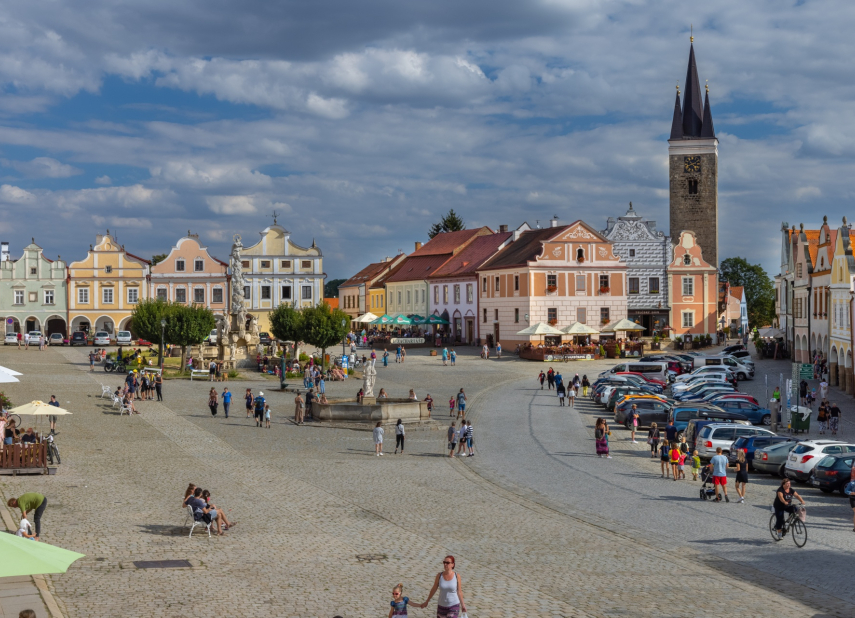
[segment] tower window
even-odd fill
[[[698,179],[688,179],[687,184],[688,182],[688,195],[698,195]]]

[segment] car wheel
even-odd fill
[[[829,488],[825,487],[820,487],[819,489],[824,493],[828,494],[833,493],[833,490]]]
[[[738,377],[738,380],[744,381],[747,379],[747,375],[744,373],[739,373],[737,377]]]
[[[786,478],[786,471],[785,464],[781,464],[781,465],[778,470],[778,476],[782,478]]]
[[[762,417],[761,422],[761,423],[766,426],[770,426],[771,424],[771,414],[767,414]]]

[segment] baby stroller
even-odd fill
[[[702,482],[702,486],[699,490],[699,498],[702,500],[708,500],[715,499],[716,493],[714,487],[710,486],[713,482],[712,465],[706,465],[701,470],[700,477]]]

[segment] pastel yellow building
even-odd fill
[[[270,332],[269,313],[281,303],[294,304],[297,308],[315,306],[323,302],[323,289],[325,277],[322,252],[314,243],[308,248],[297,245],[290,240],[290,232],[274,222],[273,226],[266,227],[260,234],[262,238],[255,244],[244,249],[241,254],[244,283],[244,296],[247,300],[246,308],[249,313],[258,317],[260,332]]]
[[[104,235],[97,235],[95,244],[83,260],[70,263],[68,267],[69,276],[68,293],[70,330],[90,332],[106,331],[114,338],[118,330],[133,330],[130,320],[134,304],[147,297],[146,281],[149,271],[149,261],[129,253],[108,232]]]

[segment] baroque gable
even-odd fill
[[[567,227],[569,228],[549,241],[552,242],[582,242],[586,241],[593,242],[608,242],[608,240],[581,221],[579,221]]]
[[[654,241],[664,239],[664,234],[660,231],[657,235],[651,232],[647,225],[641,220],[636,221],[618,220],[614,225],[610,232],[605,237],[612,242],[639,241]]]

